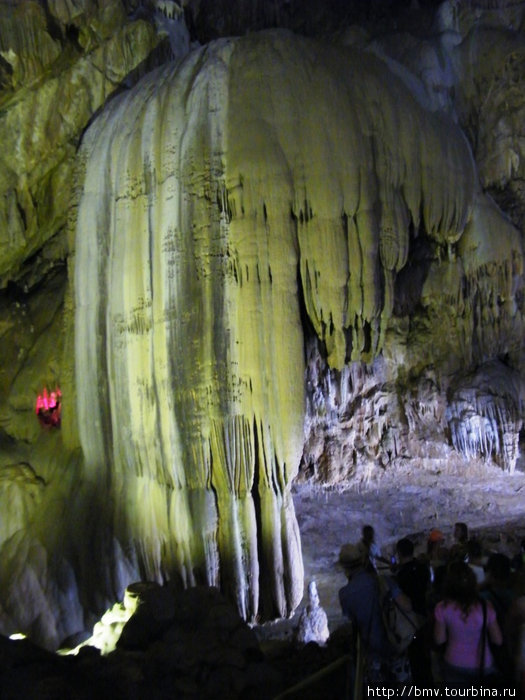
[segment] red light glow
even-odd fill
[[[35,412],[41,424],[46,427],[59,427],[61,419],[61,399],[62,395],[60,390],[58,387],[53,391],[48,393],[47,388],[44,387],[43,392],[37,396],[35,407]]]

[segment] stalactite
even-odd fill
[[[475,374],[462,380],[452,389],[447,410],[447,417],[453,447],[468,459],[476,458],[493,459],[509,472],[513,472],[519,455],[519,435],[522,425],[520,401],[520,381],[517,373],[500,362],[494,361],[481,366]]]
[[[371,404],[361,400],[376,385],[385,365],[378,358],[392,313],[395,276],[406,263],[412,240],[421,226],[439,248],[453,247],[472,216],[476,186],[472,156],[462,135],[451,123],[425,111],[378,59],[276,31],[212,43],[144,78],[134,89],[113,101],[87,131],[81,151],[83,186],[79,193],[75,248],[76,388],[79,431],[88,482],[113,495],[106,519],[112,535],[143,575],[158,580],[177,576],[184,585],[219,583],[247,618],[290,614],[302,597],[302,567],[299,536],[290,491],[303,451],[305,398],[300,298],[333,373],[326,386],[310,397],[312,412],[324,410],[326,422],[356,420],[361,427],[354,449],[375,458],[387,442],[389,454],[397,443],[388,395],[382,388]]]

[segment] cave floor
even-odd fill
[[[408,535],[416,545],[416,553],[424,550],[428,533],[435,526],[444,532],[447,546],[452,544],[452,530],[456,521],[467,522],[471,536],[479,537],[487,550],[499,551],[512,555],[518,551],[521,538],[525,536],[525,464],[520,463],[513,474],[505,473],[498,468],[475,462],[468,465],[451,466],[437,461],[431,463],[427,461],[416,468],[412,465],[386,471],[349,489],[313,487],[304,483],[293,487],[294,502],[301,535],[306,591],[309,581],[316,580],[321,604],[326,611],[331,633],[345,621],[340,612],[337,592],[347,581],[337,561],[341,544],[359,541],[363,524],[372,524],[376,532],[376,540],[384,555],[390,556],[398,539]],[[291,637],[304,603],[304,598],[294,616],[289,620],[263,625],[257,631],[261,639],[283,639]]]

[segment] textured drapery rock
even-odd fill
[[[519,374],[500,362],[492,362],[482,366],[472,376],[461,379],[451,390],[450,404],[447,417],[453,446],[468,459],[480,456],[488,459],[493,458],[510,472],[514,471],[519,452],[519,435],[522,425],[523,408],[520,404],[521,382]]]
[[[80,135],[92,116],[134,71],[139,72],[161,40],[145,21],[128,22],[124,7],[118,3],[104,3],[105,7],[85,7],[84,25],[75,41],[65,35],[75,27],[64,6],[60,8],[29,2],[0,5],[0,104],[0,139],[2,146],[0,157],[0,243],[2,250],[0,261],[0,288],[23,274],[33,282],[40,279],[57,258],[64,260],[67,254],[65,241],[57,235],[64,232],[75,155]],[[53,238],[55,239],[41,265],[32,271],[24,268],[23,263]],[[54,10],[58,11],[55,17],[48,16]],[[62,19],[60,9],[67,15]]]
[[[63,305],[68,249],[64,229],[73,162],[81,133],[96,111],[170,52],[166,32],[176,53],[188,50],[188,39],[176,3],[127,0],[0,0],[0,132],[3,149],[0,179],[0,331],[3,352],[0,373],[0,629],[9,633],[20,628],[51,648],[119,597],[128,581],[149,576],[222,583],[248,618],[257,607],[265,617],[290,608],[290,560],[300,569],[300,559],[279,549],[279,518],[295,523],[291,512],[265,483],[260,466],[269,454],[268,481],[281,476],[285,503],[303,441],[304,476],[345,484],[406,460],[409,475],[432,460],[456,459],[467,472],[472,453],[512,467],[523,408],[495,382],[485,394],[461,378],[498,356],[523,373],[523,245],[517,232],[476,188],[471,158],[455,128],[423,111],[387,71],[400,75],[422,104],[454,115],[469,138],[482,180],[522,230],[524,217],[522,140],[523,5],[512,2],[442,2],[435,13],[428,3],[398,10],[395,33],[384,3],[292,2],[183,2],[192,40],[278,24],[310,35],[340,28],[338,40],[360,46],[360,53],[345,53],[285,34],[253,36],[204,48],[186,61],[182,74],[150,87],[158,105],[135,106],[137,121],[103,137],[120,151],[115,160],[145,164],[136,180],[151,223],[129,212],[124,175],[98,213],[123,193],[113,218],[129,219],[106,266],[94,267],[113,290],[106,312],[104,291],[92,292],[100,327],[88,347],[101,352],[96,377],[102,393],[90,388],[80,415],[89,468],[78,448],[72,363],[74,350],[68,331],[63,362],[63,327],[73,328],[71,298]],[[58,383],[64,388],[64,422],[61,431],[42,432],[32,409],[38,391]],[[304,335],[308,339],[305,438],[300,429]],[[134,243],[138,238],[153,261],[150,288]],[[171,153],[149,155],[151,139],[173,143]],[[132,260],[143,276],[116,281]],[[91,355],[79,372],[81,391],[90,380]],[[188,89],[176,99],[169,94],[171,81]],[[172,177],[169,164],[173,150],[182,155]],[[470,222],[449,225],[449,209]],[[179,196],[177,213],[170,210],[170,187]],[[386,66],[369,55],[370,49],[388,57]],[[156,434],[152,410],[165,418]],[[176,134],[172,112],[184,111]],[[125,237],[125,254],[119,262],[117,245]],[[492,433],[475,431],[485,418]],[[149,128],[163,109],[162,127]],[[145,136],[138,147],[141,119]]]
[[[333,367],[342,368],[348,359],[370,360],[380,351],[392,309],[395,275],[406,263],[410,244],[422,228],[438,248],[455,245],[471,216],[476,186],[473,162],[463,136],[453,125],[424,110],[378,60],[278,32],[215,42],[144,78],[133,90],[112,103],[87,131],[82,150],[75,251],[76,388],[79,430],[88,483],[112,496],[100,523],[127,562],[144,578],[179,577],[186,586],[203,580],[229,591],[244,617],[288,615],[300,601],[303,584],[299,538],[290,493],[303,448],[304,390],[304,341],[300,315],[305,311]],[[127,583],[114,576],[114,587]]]
[[[472,215],[458,243],[442,253],[425,248],[422,253],[413,248],[407,266],[398,276],[395,287],[395,314],[390,320],[382,355],[371,364],[352,363],[339,372],[326,366],[315,342],[310,342],[307,363],[307,409],[302,476],[323,483],[344,483],[349,479],[367,479],[376,465],[402,464],[417,457],[419,466],[428,460],[457,461],[457,455],[451,454],[450,444],[465,458],[465,470],[469,459],[479,456],[498,463],[511,472],[519,455],[519,437],[523,414],[523,386],[513,368],[520,365],[523,349],[523,252],[520,234],[501,213],[490,198],[478,193],[473,199]],[[462,382],[466,367],[490,367],[486,360],[504,357],[508,367],[496,361],[500,376],[492,370],[489,382],[483,372],[479,374],[489,388],[481,390],[467,378]]]

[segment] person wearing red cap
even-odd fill
[[[445,540],[444,535],[439,529],[432,529],[429,534],[428,541],[430,543],[442,542]]]
[[[443,562],[447,557],[448,552],[444,547],[445,538],[443,532],[438,529],[432,529],[429,534],[427,541],[427,554],[430,562]]]

